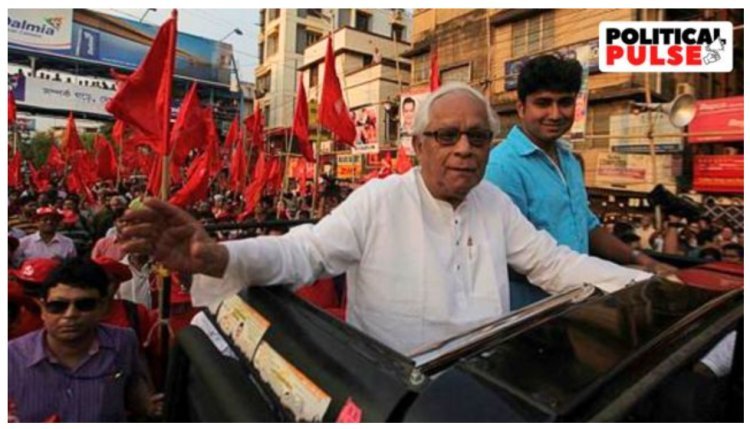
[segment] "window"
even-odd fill
[[[430,55],[429,51],[425,53],[417,56],[413,57],[414,77],[414,82],[423,82],[429,80],[430,66]]]
[[[315,63],[310,69],[309,74],[309,87],[315,87],[318,85],[319,73],[319,63]]]
[[[277,53],[278,47],[278,32],[276,32],[268,37],[266,43],[267,54],[269,57]]]
[[[370,31],[370,22],[371,16],[366,13],[361,11],[357,11],[355,17],[355,29],[362,31]]]
[[[306,47],[306,37],[307,31],[305,26],[297,23],[296,29],[296,33],[295,52],[298,54],[303,54]]]
[[[306,47],[308,47],[316,43],[322,38],[322,34],[312,31],[307,30],[306,35]]]
[[[257,91],[264,94],[270,91],[271,87],[271,74],[270,72],[262,76],[257,77],[256,81],[256,85]]]
[[[267,106],[262,107],[264,118],[263,117],[264,121],[263,127],[267,129],[269,127],[270,121],[270,113],[271,115],[270,105],[265,105]]]
[[[547,12],[535,16],[528,19],[515,22],[512,25],[512,57],[519,57],[536,53],[551,48],[553,44],[554,34],[554,12]]]
[[[365,67],[373,63],[373,55],[366,54],[362,56],[363,60],[363,67]]]
[[[441,78],[441,82],[447,82],[452,81],[468,83],[471,81],[471,68],[470,63],[456,66],[446,70],[440,71]]]
[[[304,25],[299,24],[297,25],[296,44],[296,53],[303,54],[305,49],[319,41],[322,36],[321,34],[313,31],[308,30]]]
[[[338,12],[338,27],[350,26],[351,24],[350,19],[351,21],[351,9],[339,9]]]
[[[316,17],[320,18],[323,16],[322,13],[322,9],[306,9],[307,15]]]
[[[404,41],[403,36],[404,38],[404,31],[405,27],[403,25],[394,23],[393,25],[392,23],[392,30],[391,34],[393,39],[394,38],[398,41]]]
[[[278,18],[280,15],[280,9],[268,9],[268,20],[269,22],[274,20]]]
[[[259,62],[260,63],[262,64],[264,61],[264,42],[263,44],[262,42],[258,44],[258,48]]]

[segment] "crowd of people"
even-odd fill
[[[161,396],[165,375],[165,352],[159,349],[159,269],[150,256],[143,253],[125,253],[122,248],[121,233],[124,226],[123,216],[128,208],[144,198],[145,185],[142,178],[134,177],[116,186],[107,181],[98,183],[94,189],[97,198],[94,205],[61,187],[42,192],[14,189],[9,191],[9,339],[19,339],[11,348],[11,365],[27,366],[30,351],[40,344],[39,332],[46,332],[47,342],[56,343],[58,349],[48,344],[50,358],[32,374],[18,369],[29,383],[12,376],[9,407],[10,415],[21,421],[60,421],[149,420],[158,419],[161,411]],[[239,196],[213,187],[210,197],[191,206],[190,211],[208,227],[215,226],[214,234],[218,239],[285,234],[289,228],[285,221],[303,221],[324,215],[345,198],[348,191],[331,180],[325,180],[320,189],[318,210],[312,210],[312,194],[301,196],[296,188],[277,196],[265,195],[255,208],[254,215],[241,223],[236,220],[242,209]],[[110,342],[118,355],[126,354],[127,363],[117,361],[115,366],[126,365],[128,376],[128,400],[119,408],[111,404],[68,403],[56,413],[46,414],[54,395],[39,403],[34,397],[41,396],[46,384],[57,380],[77,383],[89,377],[97,379],[110,358],[98,355],[91,362],[74,351],[89,352],[96,342]],[[173,334],[186,325],[198,310],[191,305],[189,292],[190,280],[171,274],[171,317],[168,323]],[[87,399],[91,388],[83,383],[72,388],[71,401]],[[303,290],[300,295],[314,302],[321,294]],[[58,354],[76,355],[69,363],[59,358]],[[74,302],[71,308],[63,308],[65,302]],[[328,283],[327,294],[336,293]],[[128,328],[135,332],[134,337],[127,333]]]
[[[165,353],[154,340],[166,322],[173,332],[188,323],[200,307],[215,307],[221,299],[249,285],[294,284],[298,293],[308,287],[322,289],[324,282],[343,307],[346,322],[406,356],[418,348],[473,329],[541,298],[531,294],[519,300],[521,290],[529,285],[553,295],[572,285],[590,283],[608,293],[673,269],[645,254],[644,249],[708,258],[712,249],[725,261],[742,260],[742,232],[708,219],[687,223],[671,216],[660,229],[645,215],[635,225],[628,218],[597,219],[589,209],[579,164],[558,140],[572,125],[574,99],[580,88],[580,66],[545,55],[526,64],[519,80],[519,125],[500,146],[491,144],[499,134],[499,121],[485,97],[467,84],[450,83],[431,93],[413,121],[414,147],[420,164],[407,172],[367,183],[353,190],[325,177],[318,183],[314,200],[310,183],[292,185],[279,194],[263,196],[249,219],[237,221],[242,209],[240,196],[212,185],[208,198],[183,210],[158,199],[145,197],[143,178],[96,185],[93,204],[58,187],[43,193],[9,191],[10,338],[9,351],[9,416],[18,421],[93,421],[158,420],[162,414]],[[728,375],[725,352],[734,348],[733,338],[720,348],[721,360],[712,352],[698,363],[719,378]],[[162,321],[158,308],[165,281],[171,284],[172,318]],[[345,276],[345,293],[328,280]],[[286,221],[306,223],[290,230]]]
[[[744,259],[744,236],[742,228],[735,228],[727,221],[723,219],[713,219],[707,215],[694,221],[683,218],[670,218],[662,222],[661,228],[657,228],[654,216],[647,214],[639,215],[619,215],[607,216],[603,221],[608,231],[633,248],[711,261],[722,261],[736,263],[742,263]]]

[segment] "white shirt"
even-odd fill
[[[125,255],[120,262],[129,266],[132,276],[132,278],[120,284],[115,296],[116,299],[121,299],[144,305],[148,309],[152,308],[150,277],[151,273],[151,264],[144,264],[139,270],[130,263],[129,255]]]
[[[14,255],[15,260],[19,265],[24,259],[35,258],[54,258],[67,259],[76,257],[77,253],[73,241],[69,238],[59,233],[55,233],[53,237],[49,242],[45,242],[38,231],[32,234],[22,237],[19,241],[19,246]]]
[[[407,355],[416,348],[468,330],[480,324],[496,319],[510,311],[507,263],[552,294],[588,281],[606,291],[615,291],[632,281],[648,278],[651,274],[626,268],[595,258],[576,253],[564,246],[558,246],[548,233],[538,231],[523,216],[507,195],[483,180],[454,211],[449,203],[435,199],[426,188],[418,167],[407,173],[369,182],[355,191],[329,215],[315,225],[299,225],[282,237],[262,237],[222,243],[229,250],[229,263],[222,279],[196,275],[191,291],[195,305],[217,305],[218,301],[248,285],[303,284],[325,275],[331,276],[346,272],[348,285],[347,322],[398,351]]]

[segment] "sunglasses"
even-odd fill
[[[66,300],[59,300],[45,301],[44,304],[47,311],[52,314],[64,314],[72,303],[78,312],[89,312],[94,310],[97,306],[99,302],[99,299],[93,298],[84,298],[82,299],[70,301]]]
[[[472,146],[481,147],[489,144],[493,136],[493,132],[485,129],[472,129],[464,131],[457,128],[444,128],[433,131],[426,131],[422,133],[423,135],[434,138],[439,144],[446,146],[454,145],[460,139],[461,135],[465,135]]]

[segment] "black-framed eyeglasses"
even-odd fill
[[[490,130],[484,129],[471,129],[463,131],[457,128],[442,128],[432,131],[426,131],[422,133],[424,136],[433,137],[440,145],[448,146],[456,144],[462,135],[466,135],[469,142],[472,146],[479,147],[485,146],[491,142],[494,133]]]
[[[52,314],[61,314],[65,313],[72,303],[79,312],[89,312],[94,310],[97,306],[99,302],[99,299],[93,298],[83,298],[76,300],[58,300],[44,301],[44,305],[47,311]]]

